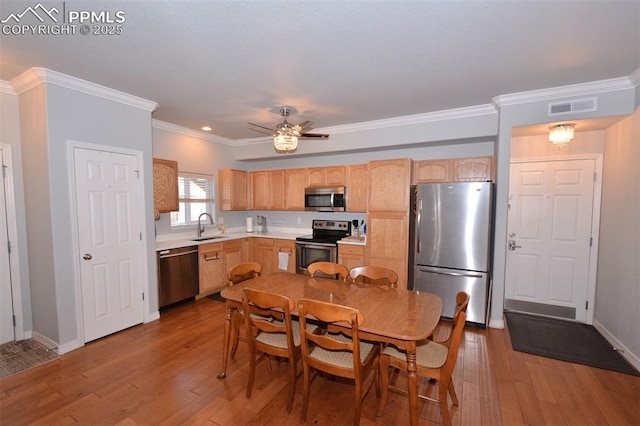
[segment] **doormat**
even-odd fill
[[[226,299],[220,295],[220,292],[216,292],[207,296],[206,297],[212,300],[225,303],[226,301]]]
[[[7,377],[58,358],[58,355],[55,350],[50,349],[33,339],[27,339],[19,341],[10,342],[0,345],[0,379]]]
[[[574,322],[518,313],[505,312],[512,345],[514,350],[580,364],[637,376],[640,374],[633,366],[629,364],[593,326]]]

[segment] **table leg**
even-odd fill
[[[415,342],[408,342],[406,349],[408,382],[408,387],[410,410],[410,426],[417,426],[419,422],[419,411],[418,382],[416,360],[416,346]]]
[[[231,321],[234,309],[228,301],[226,303],[226,314],[224,331],[223,344],[223,370],[217,376],[218,379],[222,379],[226,377],[226,373],[228,357],[229,353],[229,345],[231,330]]]

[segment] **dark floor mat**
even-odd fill
[[[512,344],[514,350],[566,361],[638,376],[640,373],[624,359],[594,327],[584,324],[524,314],[509,312],[505,313]]]

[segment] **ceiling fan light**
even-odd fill
[[[285,134],[281,133],[274,136],[274,147],[276,151],[283,152],[285,153],[294,151],[297,149],[298,139],[295,135]]]
[[[562,147],[574,138],[574,133],[575,123],[566,123],[564,124],[560,124],[549,128],[549,142],[559,147]]]

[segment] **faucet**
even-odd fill
[[[197,237],[201,237],[201,236],[204,231],[205,226],[201,224],[201,220],[202,216],[208,216],[210,224],[214,226],[214,222],[211,215],[205,212],[200,214],[198,218],[198,222]]]

